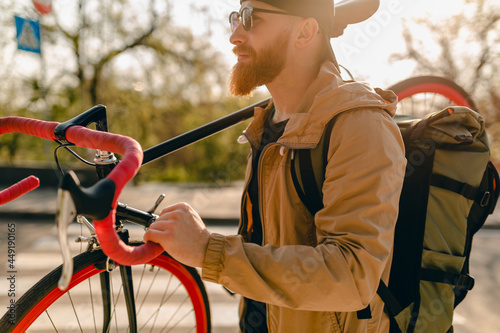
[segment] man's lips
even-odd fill
[[[243,61],[251,57],[249,56],[251,55],[243,53],[239,53],[238,55],[237,53],[237,57],[238,61]]]
[[[253,52],[254,54],[253,50],[247,47],[241,46],[237,47],[236,46],[233,50],[233,52],[237,57],[238,61],[243,61],[247,60],[252,57]]]

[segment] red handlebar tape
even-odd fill
[[[0,205],[5,204],[33,190],[38,187],[40,183],[38,178],[34,176],[30,176],[18,182],[6,189],[0,191]]]
[[[94,221],[97,236],[104,253],[112,259],[122,265],[132,265],[145,263],[161,254],[164,250],[157,244],[149,242],[139,247],[134,247],[127,245],[120,240],[115,230],[115,213],[117,205],[117,200],[125,184],[136,175],[142,163],[143,154],[142,149],[138,142],[131,138],[121,135],[97,131],[80,126],[69,127],[66,133],[66,140],[80,147],[110,151],[123,155],[122,159],[107,177],[115,183],[116,187],[113,203],[112,210],[104,220]],[[55,140],[54,130],[58,123],[19,117],[0,118],[0,134],[15,132],[23,133],[50,140]]]

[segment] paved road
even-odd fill
[[[476,279],[476,285],[463,304],[457,309],[455,317],[455,332],[460,333],[495,332],[500,331],[500,319],[497,312],[500,307],[500,247],[499,243],[500,231],[496,230],[483,230],[476,236],[471,263],[471,270]],[[10,299],[7,294],[9,287],[6,277],[8,269],[7,254],[8,223],[13,223],[16,227],[16,268],[18,272],[16,290],[18,294],[22,293],[45,274],[61,263],[61,259],[55,234],[55,229],[51,223],[46,221],[0,220],[1,253],[0,262],[0,306],[5,309]],[[237,332],[237,309],[238,299],[227,294],[220,286],[208,284],[207,288],[211,302],[213,329],[214,333]],[[225,227],[212,226],[210,230],[225,234],[233,234],[236,230],[235,226]],[[70,232],[75,235],[79,229],[72,228]]]

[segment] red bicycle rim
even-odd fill
[[[399,101],[403,100],[405,98],[410,97],[416,94],[421,93],[435,93],[443,95],[451,101],[458,106],[462,106],[471,107],[465,98],[458,92],[454,89],[450,87],[440,83],[422,83],[405,89],[397,94]]]
[[[179,279],[186,289],[193,305],[197,324],[197,333],[203,333],[207,332],[208,327],[206,310],[202,295],[196,281],[188,271],[180,263],[169,257],[162,255],[152,260],[147,264],[155,265],[166,269]],[[29,327],[47,308],[68,291],[83,281],[103,271],[98,269],[91,265],[74,274],[71,283],[66,291],[62,291],[57,287],[48,294],[21,320],[13,331],[17,333],[24,333]]]

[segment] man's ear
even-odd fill
[[[317,35],[319,31],[319,26],[316,20],[312,18],[306,18],[300,23],[299,28],[299,33],[296,40],[296,46],[300,48],[305,47],[311,43]]]

